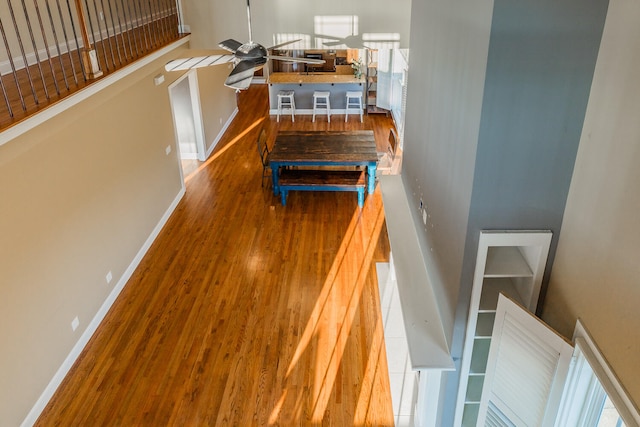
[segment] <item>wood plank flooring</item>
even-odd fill
[[[392,122],[384,116],[367,116],[364,125],[354,118],[347,124],[336,115],[331,124],[299,116],[294,123],[268,117],[266,86],[257,86],[239,95],[239,113],[210,159],[186,178],[187,193],[38,421],[37,426],[203,426],[392,426],[393,417],[374,262],[387,260],[389,251],[380,191],[367,196],[364,208],[359,210],[353,193],[311,192],[291,193],[285,208],[269,187],[261,188],[262,167],[254,144],[262,125],[273,143],[277,129],[374,129],[382,146]]]

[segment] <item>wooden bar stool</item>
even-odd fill
[[[315,122],[315,118],[316,114],[322,113],[325,109],[327,116],[329,124],[330,122],[330,114],[331,116],[330,107],[330,103],[329,99],[330,95],[330,92],[322,91],[315,91],[313,95],[313,113],[312,122]]]
[[[362,92],[348,91],[346,95],[345,122],[347,122],[350,110],[353,113],[357,112],[360,116],[361,124],[363,121],[362,94]]]
[[[279,91],[277,95],[278,100],[277,121],[279,123],[280,115],[289,110],[291,113],[292,121],[295,122],[295,108],[294,91],[290,90],[285,91]]]

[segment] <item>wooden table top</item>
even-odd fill
[[[363,131],[284,131],[277,134],[273,149],[269,156],[269,162],[307,162],[312,163],[316,162],[331,163],[368,163],[377,161],[377,154],[374,133],[370,130]]]

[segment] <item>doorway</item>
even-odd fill
[[[198,83],[196,70],[191,70],[171,84],[168,88],[176,138],[179,153],[182,163],[184,176],[189,175],[191,169],[197,169],[199,162],[205,161],[206,157],[204,139],[204,129],[200,105]]]

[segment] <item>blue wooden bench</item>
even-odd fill
[[[365,171],[351,170],[319,170],[297,169],[281,169],[279,177],[279,183],[282,205],[286,207],[286,199],[289,191],[353,191],[358,193],[358,206],[363,208],[364,202],[364,194],[366,181],[365,176]]]

